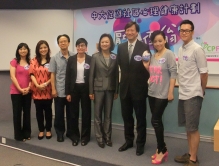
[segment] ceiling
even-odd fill
[[[161,0],[158,0],[0,0],[0,9],[78,9],[95,7],[108,6],[118,5],[127,4],[139,3],[152,2],[157,2]],[[168,1],[166,0],[162,0],[163,1]]]

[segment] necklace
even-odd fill
[[[158,52],[155,54],[159,57],[163,55],[166,50],[166,48],[164,49],[160,52]]]

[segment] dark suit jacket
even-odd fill
[[[77,53],[76,55],[69,57],[66,69],[65,87],[65,94],[68,95],[72,94],[74,89],[75,81],[76,83],[77,73]],[[87,86],[87,91],[90,91],[88,90],[89,88],[89,76],[90,68],[88,69],[84,69],[84,77],[86,88]],[[86,54],[85,59],[85,63],[90,65],[91,61],[91,56],[90,56]]]
[[[118,93],[119,72],[118,68],[117,59],[116,61],[117,56],[116,55],[112,53],[111,54],[115,55],[112,57],[111,55],[109,58],[109,63],[108,67],[103,56],[101,52],[97,52],[99,53],[96,53],[92,56],[90,73],[89,84],[89,94],[94,94],[94,90],[101,90],[99,91],[108,90],[114,90],[116,94],[117,93]]]
[[[118,52],[117,56],[118,64],[119,65],[121,70],[120,91],[120,98],[123,99],[126,97],[129,88],[133,100],[142,100],[146,98],[147,97],[148,89],[148,85],[149,73],[145,68],[141,60],[137,60],[133,58],[137,55],[138,55],[142,56],[143,52],[147,50],[150,54],[149,46],[142,42],[138,40],[137,40],[133,51],[132,56],[129,63],[128,46],[128,42],[123,43],[118,46]]]

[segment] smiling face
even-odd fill
[[[102,51],[110,51],[110,45],[111,47],[110,43],[110,39],[107,37],[103,37],[100,42],[100,46]]]
[[[85,43],[81,43],[76,46],[77,52],[79,54],[83,54],[87,51],[87,47]]]
[[[28,53],[28,49],[27,48],[23,46],[24,47],[21,47],[18,51],[18,52],[21,58],[22,57],[26,57]]]
[[[194,32],[192,29],[191,25],[189,24],[182,24],[180,27],[180,37],[184,43],[185,44],[189,43],[192,39]]]
[[[39,50],[40,55],[42,56],[46,56],[48,53],[48,48],[46,44],[41,44]]]
[[[125,30],[125,34],[130,43],[132,43],[137,39],[138,33],[136,29],[136,27],[137,26],[133,25],[132,26],[128,28]]]
[[[164,38],[161,34],[157,34],[159,35],[156,35],[153,41],[153,45],[156,50],[159,51],[163,50],[165,47],[166,40]]]

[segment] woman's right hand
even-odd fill
[[[42,91],[43,89],[44,91],[46,86],[43,84],[41,84],[37,86],[38,89]]]
[[[90,94],[89,96],[91,100],[94,100],[94,94]]]

